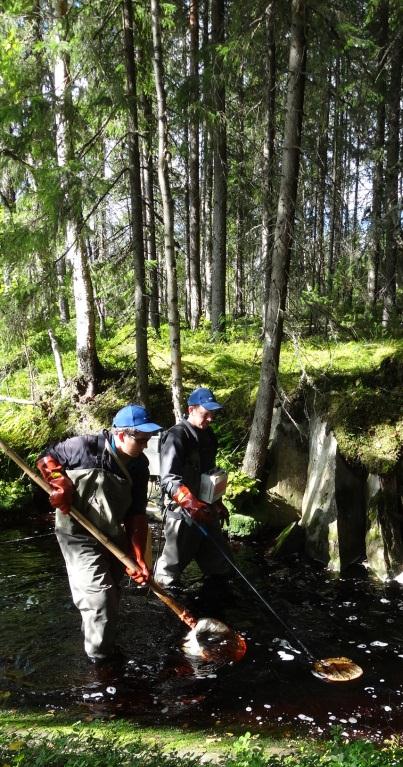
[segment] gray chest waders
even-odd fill
[[[119,601],[119,590],[118,585],[123,573],[122,565],[92,536],[68,515],[63,514],[57,509],[55,527],[58,541],[66,564],[73,601],[81,613],[85,650],[88,656],[95,659],[104,659],[113,653],[115,644]],[[66,471],[76,488],[74,504],[82,514],[89,519],[121,548],[127,552],[127,539],[123,523],[124,518],[132,503],[132,490],[130,478],[122,478],[101,469],[75,469]]]

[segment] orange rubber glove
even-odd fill
[[[138,514],[129,518],[125,523],[125,529],[131,543],[132,553],[139,570],[134,570],[128,567],[126,569],[126,573],[139,585],[146,584],[150,577],[150,572],[144,559],[146,549],[148,529],[148,522],[145,514]]]
[[[208,524],[211,522],[211,516],[208,510],[208,506],[197,498],[185,485],[181,485],[171,498],[182,508],[187,511],[190,517],[197,522],[203,524],[203,523]]]
[[[37,467],[43,477],[52,489],[49,496],[49,500],[52,507],[59,510],[64,514],[69,514],[72,502],[74,491],[74,485],[68,476],[63,473],[62,467],[55,458],[47,454],[36,462]]]

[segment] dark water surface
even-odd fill
[[[372,581],[362,573],[353,578],[340,578],[316,569],[296,556],[285,562],[270,561],[262,545],[234,544],[234,554],[240,568],[316,658],[347,655],[362,667],[365,674],[355,682],[334,684],[321,681],[313,676],[298,644],[235,576],[231,594],[224,602],[217,591],[202,593],[196,570],[188,572],[187,592],[181,599],[197,617],[217,617],[244,635],[249,649],[241,662],[216,668],[202,665],[192,667],[179,648],[188,629],[158,600],[125,580],[123,586],[119,642],[127,661],[120,669],[90,667],[83,652],[79,613],[72,604],[64,564],[48,520],[29,528],[9,529],[0,533],[0,702],[7,707],[76,712],[81,716],[130,717],[141,725],[197,726],[230,732],[246,728],[256,732],[325,735],[337,724],[349,736],[376,739],[403,731],[403,589],[399,585],[387,586]]]

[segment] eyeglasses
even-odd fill
[[[141,444],[144,443],[144,444],[148,443],[149,439],[149,437],[147,437],[141,438],[134,435],[128,434],[126,436],[135,441]]]

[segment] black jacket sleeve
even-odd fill
[[[185,461],[185,446],[183,436],[174,426],[164,436],[164,440],[161,449],[161,488],[171,498],[181,485],[185,483],[184,477]]]
[[[75,436],[54,444],[42,453],[53,456],[60,464],[64,469],[87,468],[97,468],[98,440],[98,435],[86,435],[84,436]]]

